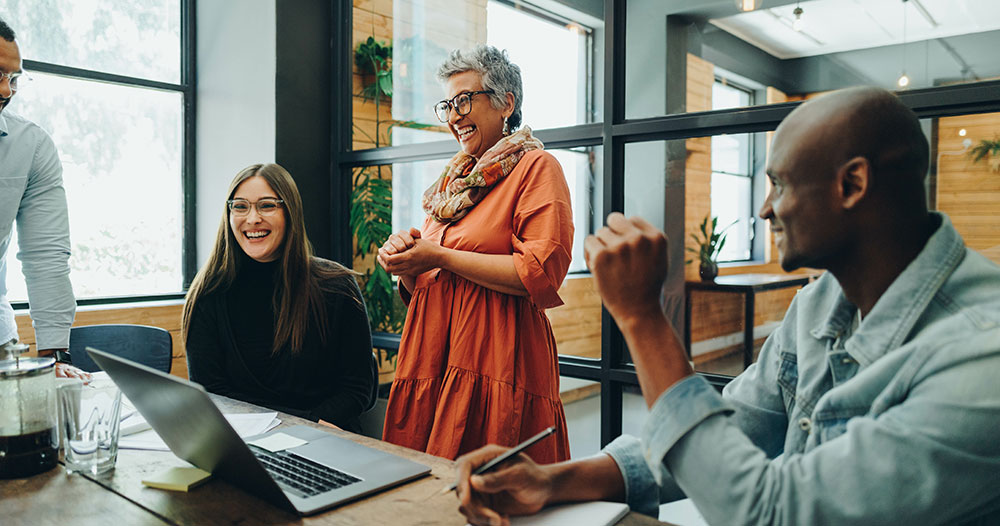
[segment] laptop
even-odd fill
[[[383,490],[426,475],[430,472],[430,468],[386,452],[376,450],[307,426],[285,427],[246,440],[251,441],[281,432],[308,442],[302,445],[274,453],[246,443],[229,424],[202,386],[88,346],[87,351],[93,359],[114,381],[175,455],[201,469],[271,503],[302,515],[309,515]]]

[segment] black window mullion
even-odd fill
[[[182,59],[181,70],[181,82],[184,88],[183,97],[183,120],[182,213],[183,221],[182,244],[183,248],[182,263],[182,285],[184,290],[188,289],[197,271],[197,214],[196,129],[197,115],[196,92],[197,83],[196,66],[196,17],[194,0],[184,0],[181,4],[181,55]]]
[[[68,66],[52,63],[24,59],[22,62],[25,69],[30,72],[38,72],[67,77],[111,83],[125,86],[151,88],[166,91],[187,91],[188,87],[183,79],[183,72],[181,84],[177,84],[130,76]],[[184,36],[184,23],[182,23],[182,41]],[[193,39],[193,28],[189,28],[192,37]],[[182,61],[182,72],[186,68]],[[187,54],[182,52],[182,56]]]
[[[615,134],[615,126],[625,120],[625,52],[626,0],[606,0],[605,5],[605,42],[604,95],[605,119],[603,126],[604,166],[604,213],[623,212],[625,195],[624,180],[625,145],[624,138]],[[611,371],[624,361],[625,347],[624,340],[617,326],[606,309],[602,309],[601,393],[601,446],[605,446],[622,433],[622,410],[623,383],[613,380]]]
[[[345,2],[333,2],[331,9],[331,36],[333,48],[331,56],[331,142],[331,173],[334,179],[330,186],[330,203],[335,204],[338,209],[331,211],[332,224],[330,246],[332,258],[349,268],[353,268],[353,235],[350,224],[350,215],[353,166],[345,163],[352,147],[352,122],[353,118],[352,99],[352,44],[353,4]]]

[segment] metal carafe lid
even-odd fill
[[[29,349],[27,345],[17,343],[17,338],[0,345],[0,379],[16,377],[28,377],[46,373],[54,367],[55,359],[51,357],[41,357],[21,358],[22,354]]]

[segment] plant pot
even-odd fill
[[[387,356],[386,350],[382,349],[376,349],[378,356],[379,370],[378,368],[379,384],[385,384],[393,382],[397,364],[397,354],[393,354],[391,357]]]
[[[699,267],[699,276],[702,281],[713,281],[718,275],[718,264],[713,261],[708,263],[701,263]]]

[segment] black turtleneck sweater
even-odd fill
[[[209,391],[313,420],[321,419],[351,431],[359,431],[358,416],[372,404],[377,382],[377,368],[373,357],[368,320],[364,307],[351,298],[332,292],[325,293],[327,328],[324,342],[315,323],[311,321],[301,349],[294,354],[288,344],[272,354],[276,315],[273,305],[273,295],[279,262],[260,263],[244,256],[234,283],[226,291],[214,291],[199,299],[191,318],[186,349],[190,379],[201,384]],[[360,299],[360,292],[354,279],[348,276],[343,278],[356,297]]]

